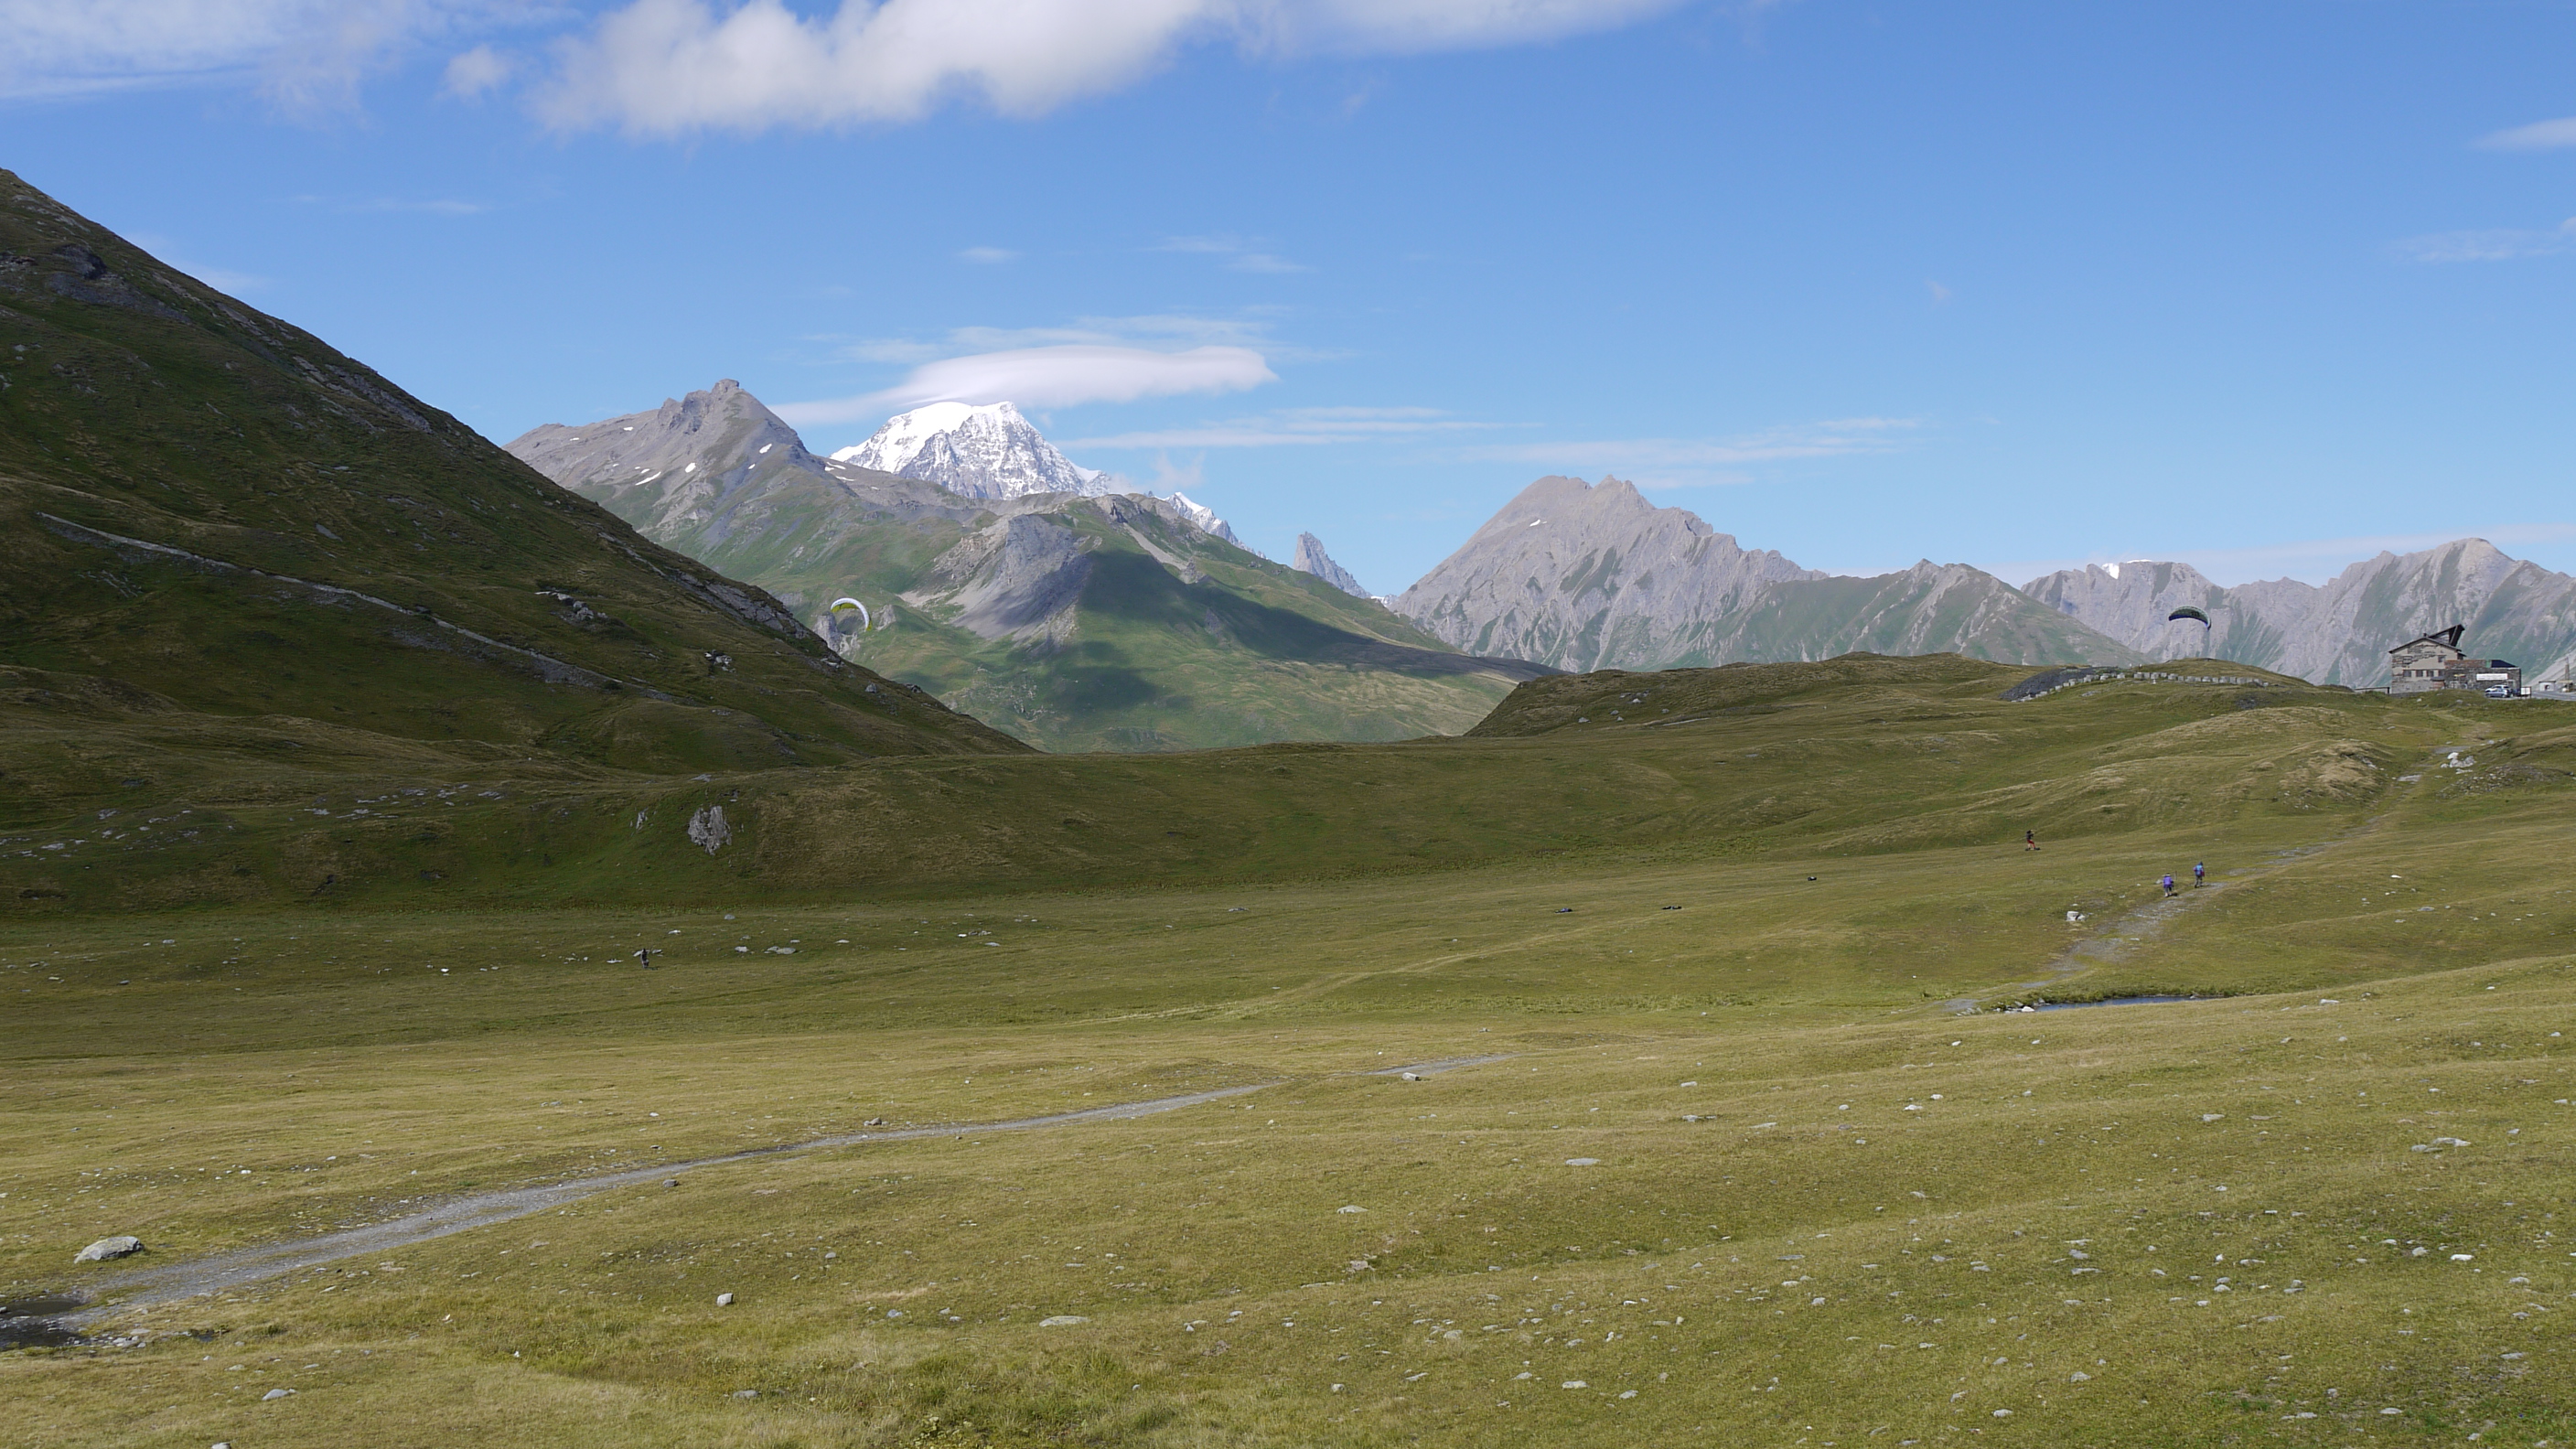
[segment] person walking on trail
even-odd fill
[[[2176,878],[2168,871],[2162,878],[2161,882],[2165,897],[2170,898],[2176,896]]]
[[[2035,830],[2026,830],[2025,837],[2025,850],[2030,851],[2035,851],[2040,849],[2036,841]]]
[[[2195,862],[2192,871],[2196,889],[2205,884],[2205,863]]]

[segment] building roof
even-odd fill
[[[2430,642],[2457,649],[2466,626],[2462,624],[2455,624],[2445,629],[2435,631],[2405,642],[2386,651],[2392,654],[2415,645]]]

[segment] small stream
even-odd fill
[[[2017,1007],[2000,1007],[2001,1012],[2017,1014],[2061,1011],[2065,1010],[2140,1004],[2155,1004],[2212,1000],[2220,998],[2183,995],[2140,995],[2079,1002],[2038,1002]]]

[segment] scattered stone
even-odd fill
[[[2091,1377],[2089,1373],[2078,1371],[2070,1375],[2070,1382],[2088,1382]]]
[[[676,1188],[679,1184],[679,1178],[666,1179],[663,1185],[667,1188]]]
[[[1599,1164],[1599,1159],[1586,1157],[1566,1159],[1566,1166],[1586,1167]]]
[[[297,1391],[293,1389],[280,1387],[271,1389],[261,1396],[263,1402],[279,1400],[292,1395]]]
[[[1345,1205],[1337,1209],[1337,1213],[1350,1214],[1366,1213],[1366,1208],[1355,1205]]]
[[[1581,1380],[1569,1380],[1561,1382],[1561,1388],[1568,1390],[1578,1390],[1588,1388],[1588,1382]]]
[[[735,1300],[735,1296],[729,1292],[716,1295],[716,1306],[721,1307],[729,1307]]]
[[[732,1397],[739,1400],[756,1399],[759,1395],[759,1391],[751,1389],[733,1391]]]
[[[1038,1326],[1047,1327],[1075,1326],[1091,1322],[1087,1317],[1076,1315],[1054,1315],[1041,1320]]]
[[[1421,1074],[1410,1071],[1404,1071],[1399,1074],[1401,1080],[1411,1082],[1422,1080]]]
[[[120,1235],[97,1240],[79,1251],[75,1257],[75,1263],[108,1261],[147,1251],[144,1244],[137,1238],[129,1235]]]

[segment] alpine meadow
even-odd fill
[[[1836,90],[1795,104],[1745,79],[1816,28],[1856,54],[1917,43],[1809,4],[451,4],[27,11],[0,105],[344,150],[387,172],[335,190],[283,171],[237,187],[297,242],[228,273],[212,245],[99,204],[31,138],[0,174],[0,1440],[48,1449],[2227,1449],[2227,1446],[2576,1446],[2576,530],[2423,462],[2512,431],[2426,403],[2408,446],[2368,442],[2380,348],[2429,376],[2490,341],[2426,340],[2403,304],[2367,347],[2174,246],[2074,302],[1946,234],[1889,259],[1896,233],[2003,205],[1966,185],[1929,203],[1738,134],[1831,133]],[[2153,56],[2165,170],[2128,154],[2108,237],[2204,188],[2209,236],[2270,239],[2341,176],[2277,159],[2259,187],[2184,112],[2233,94],[2120,26],[2016,10],[2035,50]],[[2488,318],[2508,268],[2569,264],[2570,225],[2372,241],[2373,276],[2431,275]],[[656,313],[653,343],[572,311],[490,325],[506,282]],[[2240,397],[2195,409],[2064,340],[2192,335],[2136,365]],[[2471,161],[2563,165],[2576,122],[2479,121]],[[2023,103],[1957,63],[1919,123]],[[2278,329],[2254,341],[2174,302],[2160,265]],[[1370,291],[1316,229],[1344,207],[1395,281]],[[1889,295],[1783,320],[1807,266]],[[2013,165],[2095,200],[2026,114]],[[618,244],[552,245],[549,208],[610,218]],[[1530,149],[1573,94],[1617,122]],[[2362,400],[2306,413],[2239,366]],[[1916,165],[1914,122],[1868,113],[1892,169]],[[1598,249],[1661,231],[1686,252],[1632,267]],[[1746,113],[1662,128],[1647,95]],[[2013,450],[2088,434],[2095,472]],[[1008,190],[1022,230],[954,219]],[[1750,232],[1810,259],[1739,267]],[[1448,311],[1454,288],[1498,315],[1489,332]]]

